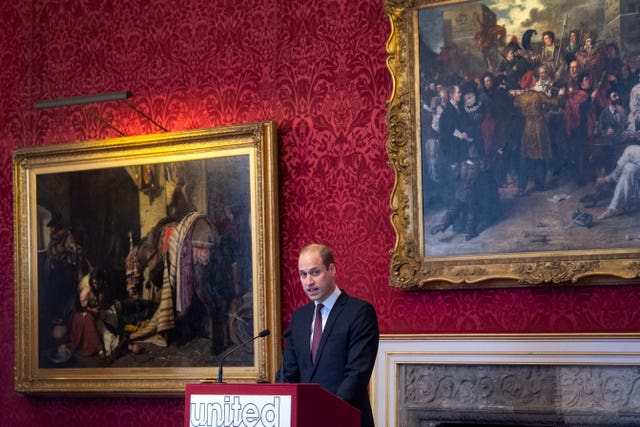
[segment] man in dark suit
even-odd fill
[[[608,106],[602,110],[599,117],[596,133],[599,136],[619,136],[627,127],[627,114],[624,107],[621,103],[618,93],[614,90],[609,90],[608,97]]]
[[[374,421],[368,393],[368,385],[374,365],[378,348],[379,336],[377,317],[373,306],[367,302],[349,295],[337,287],[335,279],[336,269],[331,251],[325,245],[311,244],[302,249],[299,258],[299,274],[303,289],[311,301],[294,312],[290,325],[290,333],[286,341],[283,362],[283,378],[285,382],[300,383],[317,383],[361,411],[361,427],[374,427]],[[320,329],[321,322],[324,326]]]
[[[440,139],[439,143],[440,157],[439,155],[440,163],[439,167],[442,174],[441,181],[441,186],[435,190],[440,192],[446,206],[450,205],[453,200],[452,195],[455,190],[457,178],[457,166],[466,159],[469,145],[474,141],[465,131],[463,126],[464,114],[460,105],[462,94],[460,86],[456,84],[449,87],[449,101],[446,105],[441,115],[439,123]]]

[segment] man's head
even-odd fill
[[[304,291],[312,301],[323,302],[335,290],[336,286],[335,278],[336,272],[333,255],[329,248],[323,245],[317,244],[311,244],[304,247],[300,253],[298,266],[301,283]]]
[[[619,53],[619,49],[617,44],[613,42],[607,44],[606,49],[607,56],[610,58],[618,58],[620,54]]]
[[[578,34],[579,34],[578,30],[574,29],[569,32],[569,42],[572,44],[576,44],[578,39]]]
[[[444,86],[439,88],[438,94],[441,100],[441,103],[446,103],[448,100],[449,96],[448,89]]]
[[[620,103],[620,98],[618,92],[614,90],[611,90],[610,89],[608,98],[611,105],[619,105]]]
[[[537,70],[537,74],[538,80],[545,81],[550,79],[550,76],[547,67],[544,65],[540,65]]]
[[[507,61],[510,61],[514,58],[516,54],[516,48],[507,48],[504,54]]]
[[[494,85],[494,76],[492,73],[488,72],[483,75],[482,82],[482,84],[485,89],[491,89]]]
[[[461,91],[460,86],[456,85],[454,85],[449,88],[449,91],[450,101],[457,106],[461,99]]]
[[[579,66],[578,61],[574,60],[569,63],[569,75],[573,78],[577,78],[577,77],[579,73]]]
[[[589,74],[585,72],[582,72],[578,77],[578,83],[581,89],[582,89],[586,90],[591,88],[591,80]]]
[[[545,31],[542,35],[543,43],[544,41],[545,46],[550,46],[554,43],[555,39],[555,34],[551,31]]]

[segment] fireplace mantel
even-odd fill
[[[640,397],[635,400],[634,395],[640,396],[640,334],[579,334],[546,334],[538,335],[382,335],[371,386],[372,398],[377,426],[406,427],[408,413],[416,425],[435,426],[438,422],[424,421],[432,414],[441,421],[467,421],[528,423],[535,426],[527,416],[536,415],[540,425],[583,425],[631,425],[640,419]],[[467,418],[451,419],[447,412],[463,407],[466,398],[468,405],[463,412]],[[537,387],[543,387],[526,399],[519,397],[505,398],[505,394],[514,393],[519,395]],[[434,383],[446,385],[437,392]],[[498,414],[492,419],[486,418],[489,412]],[[589,378],[589,385],[580,384]],[[516,383],[504,384],[515,379]]]

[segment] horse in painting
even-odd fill
[[[152,317],[141,328],[130,335],[131,341],[157,334],[162,337],[161,345],[167,345],[166,340],[172,339],[181,345],[199,335],[206,335],[211,337],[211,354],[220,354],[229,345],[228,316],[229,307],[234,295],[234,286],[231,280],[226,280],[218,273],[225,265],[214,257],[221,240],[220,235],[208,217],[202,213],[191,212],[179,220],[168,218],[161,219],[135,247],[130,236],[130,252],[126,259],[127,279],[127,290],[130,297],[150,299],[157,307]]]

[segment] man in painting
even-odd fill
[[[471,144],[468,149],[468,158],[460,164],[458,178],[453,200],[447,209],[440,223],[432,227],[429,231],[432,235],[445,232],[451,226],[466,233],[465,240],[470,240],[478,236],[478,226],[480,210],[480,198],[482,197],[480,185],[483,167],[483,163],[479,157],[476,144]]]
[[[592,83],[597,86],[600,86],[606,75],[606,54],[603,48],[597,45],[595,33],[591,32],[587,32],[584,36],[584,42],[583,47],[577,54],[577,58],[581,64],[582,70],[588,72]]]
[[[459,85],[454,85],[449,88],[449,101],[441,115],[439,127],[440,131],[440,151],[442,155],[442,160],[443,180],[441,188],[447,205],[451,199],[450,195],[455,187],[456,172],[455,168],[465,159],[469,143],[473,142],[472,138],[466,133],[463,127],[464,123],[464,117],[461,105],[459,105],[462,97],[461,89]]]
[[[506,76],[507,86],[508,89],[520,89],[520,81],[525,73],[533,68],[533,64],[521,54],[522,51],[519,45],[514,41],[507,46],[504,56],[504,60],[500,65],[498,72]]]
[[[546,187],[546,178],[547,164],[551,158],[552,153],[550,132],[547,115],[547,108],[553,106],[559,106],[561,97],[551,97],[542,90],[536,90],[531,89],[515,92],[514,104],[521,112],[524,118],[524,127],[520,147],[520,168],[518,176],[518,187],[520,195],[524,195],[527,191],[529,175],[533,171],[536,191],[544,191]],[[545,69],[542,65],[539,69]]]
[[[629,103],[628,130],[632,132],[636,132],[640,131],[640,82],[635,84],[632,88],[630,92],[629,99]]]
[[[45,266],[45,279],[46,287],[42,294],[47,295],[46,302],[51,311],[53,323],[67,323],[70,319],[76,294],[76,287],[80,280],[86,272],[87,265],[84,257],[82,248],[77,244],[71,228],[60,213],[56,211],[47,225],[50,229],[50,241],[47,251]]]
[[[564,48],[564,52],[565,62],[569,64],[576,59],[576,55],[579,49],[579,30],[575,29],[570,30],[567,44]]]
[[[627,127],[627,114],[624,107],[621,103],[618,93],[614,90],[610,90],[608,96],[609,101],[607,106],[600,114],[596,134],[600,136],[616,136],[621,134]]]
[[[573,60],[569,62],[568,69],[564,72],[562,74],[559,81],[559,85],[565,89],[565,93],[569,94],[578,88],[578,77],[580,73],[580,68],[579,64],[577,60]]]
[[[573,177],[576,183],[580,186],[584,184],[584,146],[588,138],[594,135],[596,124],[596,117],[594,111],[594,103],[597,96],[597,91],[592,88],[590,77],[588,73],[582,72],[578,78],[579,85],[578,90],[573,91],[567,98],[564,114],[565,122],[565,133],[567,138],[568,160]]]
[[[616,168],[608,175],[598,179],[597,185],[601,186],[615,182],[615,187],[613,196],[608,206],[596,219],[602,220],[637,207],[640,196],[640,145],[631,145],[626,147],[623,153],[618,160]]]
[[[563,55],[561,55],[558,47],[555,43],[555,33],[552,31],[546,31],[542,33],[543,46],[539,54],[539,63],[546,66],[549,73],[550,78],[554,79],[559,77],[560,73],[566,66],[565,60]]]

